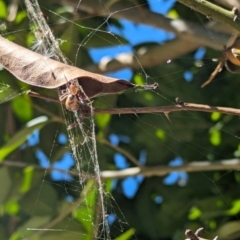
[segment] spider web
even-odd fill
[[[232,120],[225,116],[220,124],[210,123],[206,120],[206,116],[193,113],[186,113],[182,114],[171,115],[168,120],[165,115],[159,114],[151,114],[152,118],[131,116],[123,117],[118,122],[122,130],[121,135],[128,135],[127,125],[136,129],[136,140],[145,147],[149,149],[155,149],[161,147],[160,158],[165,158],[169,159],[175,156],[181,156],[185,163],[192,160],[188,158],[188,151],[192,151],[196,153],[196,160],[208,159],[212,159],[214,154],[221,159],[224,159],[228,154],[224,155],[219,149],[216,150],[204,145],[199,141],[193,143],[189,143],[190,138],[184,125],[184,120],[188,122],[187,129],[193,128],[195,124],[207,126],[213,132],[212,137],[220,129],[221,134],[231,136],[232,140],[235,145],[239,138],[235,131],[221,126],[224,121],[227,123]],[[78,171],[79,183],[80,188],[76,190],[80,195],[79,199],[73,207],[83,214],[81,216],[86,222],[90,222],[94,227],[93,238],[100,239],[111,239],[109,223],[107,221],[107,213],[114,211],[115,205],[109,204],[106,191],[104,189],[105,185],[102,183],[98,160],[96,143],[95,126],[92,116],[83,120],[79,117],[66,111],[63,106],[64,117],[67,127],[77,119],[78,127],[68,131],[72,153],[76,162],[76,166]],[[198,95],[199,89],[195,92],[196,96],[192,93],[181,92],[181,84],[175,89],[171,84],[182,78],[183,71],[188,69],[181,70],[174,68],[176,63],[170,59],[166,65],[170,66],[168,72],[160,73],[153,75],[142,66],[137,56],[133,56],[136,60],[140,69],[138,77],[146,82],[153,81],[156,79],[160,79],[165,75],[169,79],[160,84],[160,90],[150,92],[158,97],[158,102],[151,103],[154,105],[174,104],[174,97],[179,96],[183,99],[189,99],[189,101],[204,100]],[[36,37],[36,42],[34,49],[44,55],[49,56],[61,62],[68,63],[58,47],[62,40],[55,39],[36,1],[26,1],[29,17],[32,23],[32,27]],[[200,172],[200,179],[206,184],[210,184],[206,191],[215,193],[215,198],[230,209],[230,202],[225,191],[228,185],[224,182],[235,175],[231,170],[224,173],[208,174],[204,172]],[[90,32],[77,48],[75,61],[76,63],[80,49],[85,47],[87,43],[101,32],[101,26],[108,23],[111,17],[115,14],[126,12],[131,8],[137,8],[143,5],[134,5],[131,7],[111,12],[108,9],[112,4],[105,6],[103,1],[97,1],[102,5],[106,15],[106,19],[96,26],[92,28],[82,28]],[[138,198],[143,198],[146,193],[152,196],[152,191],[160,194],[164,192],[167,196],[166,189],[166,185],[160,184],[159,188],[152,183],[155,188],[149,190],[145,188],[145,192],[141,194],[140,191]],[[189,184],[193,190],[200,182],[192,183],[188,183],[186,179],[179,174],[176,184],[183,187]],[[56,231],[58,230],[70,232],[72,230],[66,225],[59,229],[53,228],[49,225],[43,230],[48,231]],[[137,104],[140,98],[147,100],[147,93],[131,93]],[[144,141],[141,137],[140,131],[148,134],[153,142],[143,145]],[[196,199],[196,203],[191,210],[191,216],[198,213],[201,204]],[[129,94],[124,95],[116,105],[125,107]],[[165,141],[166,136],[173,142],[178,142],[182,143],[185,149],[180,149],[171,144],[170,141]],[[62,16],[56,12],[50,11],[49,12],[77,26],[76,22]],[[173,202],[173,209],[176,204],[176,215],[179,211],[179,206],[183,208],[185,203],[179,204]],[[107,33],[117,39],[119,46],[124,45],[118,37],[111,32]],[[148,159],[157,158],[150,150],[148,152]],[[209,32],[210,37],[219,45],[215,37]],[[108,105],[107,100],[103,99],[98,102]],[[214,64],[210,63],[204,66],[210,69]],[[28,230],[40,230],[27,225]],[[199,21],[203,26],[203,21],[196,12]],[[237,221],[239,221],[237,212],[233,215]],[[86,184],[90,178],[95,180],[92,183]],[[81,7],[82,1],[79,1],[76,9]],[[166,228],[170,227],[161,222],[160,225]],[[81,237],[87,237],[82,230]],[[206,73],[204,80],[200,79],[202,84],[207,77]],[[120,204],[120,209],[124,208],[124,204]],[[66,192],[72,187],[65,187]],[[177,202],[184,202],[184,197]],[[155,194],[153,198],[161,197]],[[199,197],[197,193],[192,197]],[[149,164],[158,164],[154,161]],[[193,61],[192,55],[189,61]],[[169,164],[165,160],[164,165]],[[93,206],[92,202],[98,203]],[[174,70],[170,71],[172,65]],[[132,103],[131,107],[134,107],[134,103]],[[179,191],[175,187],[174,191]],[[209,204],[214,204],[211,200]],[[40,188],[40,194],[43,187]],[[151,182],[151,178],[147,181]],[[71,221],[74,217],[70,217]]]
[[[90,222],[95,225],[94,226],[93,238],[102,239],[110,239],[110,232],[107,220],[107,211],[105,207],[105,199],[104,187],[101,178],[96,147],[95,126],[93,118],[93,109],[90,101],[84,93],[83,93],[86,97],[86,102],[90,108],[90,116],[84,120],[80,119],[79,113],[74,114],[78,124],[74,129],[68,131],[70,144],[73,156],[76,162],[76,166],[79,173],[79,183],[82,188],[79,201],[79,205],[84,205],[87,211],[83,215],[83,221]],[[36,39],[36,46],[32,46],[38,52],[45,56],[50,56],[58,61],[68,64],[68,62],[62,53],[59,47],[59,43],[53,35],[51,30],[47,24],[37,1],[33,0],[26,0],[25,2],[27,9],[29,18],[31,22]],[[66,125],[69,126],[72,122],[74,118],[64,109],[63,110],[65,115]],[[93,178],[94,183],[87,187],[87,180]],[[94,207],[90,202],[95,201],[90,198],[96,198],[95,214],[94,211]],[[90,192],[92,192],[89,199],[88,195]]]

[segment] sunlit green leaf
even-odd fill
[[[237,215],[240,211],[240,199],[236,200],[232,203],[232,208],[227,211],[228,214],[231,215]]]
[[[23,180],[22,184],[20,188],[20,192],[24,193],[28,191],[30,189],[33,177],[34,169],[33,167],[29,166],[30,167],[26,167],[23,172]]]
[[[27,16],[27,15],[26,11],[21,11],[17,13],[15,20],[16,24],[18,24],[24,20]]]
[[[163,140],[167,137],[166,136],[165,132],[161,129],[157,129],[156,133],[155,133],[157,137],[158,138],[162,140]]]
[[[135,74],[133,78],[134,83],[138,85],[142,85],[146,82],[145,81],[142,75],[138,74]]]
[[[4,1],[0,0],[0,18],[6,18],[8,13],[6,3],[5,5]]]
[[[193,207],[190,211],[189,215],[188,216],[189,219],[192,220],[198,219],[201,215],[202,213],[200,209],[196,207]]]
[[[108,193],[110,193],[112,189],[112,185],[114,180],[112,179],[106,179],[104,182],[105,187],[105,191]]]
[[[217,112],[213,112],[211,115],[211,119],[212,121],[216,121],[220,119],[221,115],[221,113]]]
[[[119,236],[120,237],[115,238],[115,240],[126,240],[130,239],[134,236],[135,232],[135,229],[132,228],[130,229]]]
[[[14,200],[11,200],[7,202],[4,206],[4,210],[7,214],[11,215],[15,215],[19,212],[20,208],[20,206],[18,202]]]
[[[102,129],[106,128],[111,119],[111,115],[109,114],[100,114],[95,116],[96,124],[100,129]]]
[[[167,16],[173,19],[175,19],[179,18],[179,14],[178,13],[175,9],[172,9],[168,12]]]
[[[210,132],[210,139],[209,139],[212,145],[217,146],[219,146],[221,142],[221,133],[220,131],[216,129],[212,129]]]

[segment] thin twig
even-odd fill
[[[184,164],[180,166],[171,166],[159,165],[150,167],[146,166],[143,168],[138,167],[128,168],[123,170],[109,171],[102,171],[100,176],[104,179],[111,179],[118,178],[118,179],[127,177],[131,176],[135,176],[140,174],[146,177],[159,176],[164,176],[172,172],[177,171],[193,172],[216,171],[223,171],[228,170],[239,171],[240,167],[240,159],[227,159],[225,160],[221,160],[213,162],[205,161],[201,161]],[[73,176],[79,176],[79,172],[71,170],[66,170],[55,168],[50,168],[46,169],[37,165],[30,165],[25,163],[13,161],[6,160],[2,162],[1,161],[0,166],[16,167],[21,168],[27,167],[31,167],[35,169],[44,171],[48,170],[48,174],[52,171],[57,171],[72,175]],[[95,179],[96,177],[90,174],[86,174],[86,179]]]
[[[58,103],[62,103],[59,99],[54,97],[48,96],[43,95],[38,93],[39,92],[35,92],[31,90],[29,90],[25,93],[28,95],[32,97],[38,98],[46,100],[48,100]]]
[[[71,170],[67,170],[56,168],[51,167],[49,168],[45,168],[40,166],[36,164],[30,164],[32,165],[22,162],[7,160],[5,160],[1,162],[0,165],[1,166],[13,167],[22,168],[30,167],[36,170],[47,171],[47,173],[51,173],[51,171],[56,171],[78,177],[79,176],[79,172]]]
[[[33,103],[32,106],[37,110],[40,112],[41,112],[52,118],[53,120],[61,123],[65,123],[63,119],[64,118],[59,117],[51,112],[47,110],[46,109],[41,107],[38,105]]]
[[[135,167],[122,170],[118,171],[103,171],[101,176],[105,179],[110,178],[123,178],[131,176],[139,175],[140,174],[146,177],[160,176],[164,176],[174,171],[196,172],[213,171],[217,171],[234,170],[238,171],[240,167],[240,160],[238,159],[231,159],[227,160],[223,160],[214,162],[204,161],[187,163],[180,166],[169,166],[159,165],[151,167],[147,167],[147,166],[143,168]]]
[[[122,148],[115,145],[114,145],[105,139],[100,139],[98,138],[99,141],[110,147],[116,151],[123,154],[125,156],[129,159],[132,163],[141,168],[145,166],[142,166],[136,158],[131,154]]]

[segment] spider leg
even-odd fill
[[[59,99],[45,95],[40,94],[37,92],[31,91],[33,90],[29,90],[25,93],[28,95],[32,97],[38,98],[51,101],[59,103],[62,103]]]

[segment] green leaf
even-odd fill
[[[23,121],[29,121],[32,117],[33,114],[32,107],[29,100],[29,96],[25,94],[23,95],[13,99],[11,103],[12,104],[12,108],[14,112],[18,117],[20,119]]]
[[[20,208],[20,207],[19,203],[15,200],[11,200],[7,202],[4,206],[4,210],[7,214],[11,215],[15,215],[19,212]]]
[[[235,239],[237,238],[232,238],[232,236],[237,235],[239,236],[240,230],[240,223],[237,219],[237,221],[232,221],[227,223],[223,225],[218,229],[217,234],[220,240],[221,239],[225,239],[223,240],[231,239]]]
[[[240,181],[240,173],[239,172],[235,172],[234,175],[235,180],[239,183]]]
[[[3,103],[9,101],[12,97],[17,96],[16,90],[14,90],[14,89],[10,87],[10,85],[4,83],[0,83],[0,103]]]
[[[171,9],[168,13],[167,16],[170,18],[174,19],[178,19],[179,18],[179,14],[178,13],[175,9]]]
[[[3,204],[6,200],[9,195],[10,190],[11,192],[12,184],[12,179],[10,175],[9,170],[7,167],[1,167],[0,170],[0,200],[0,204]]]
[[[217,222],[213,220],[210,220],[208,224],[209,228],[212,229],[216,229],[217,226]]]
[[[233,204],[232,208],[227,211],[228,214],[231,215],[237,215],[240,211],[240,199],[237,200],[232,203]]]
[[[10,240],[18,240],[22,238],[23,235],[25,239],[26,238],[31,235],[37,232],[33,231],[29,231],[32,229],[41,228],[39,227],[43,226],[49,222],[51,218],[50,214],[49,216],[35,216],[31,217],[29,221],[26,222],[17,229],[18,230],[14,232],[9,239]]]
[[[26,11],[20,11],[19,13],[18,11],[16,18],[15,19],[15,23],[18,24],[22,22],[27,16],[27,15]]]
[[[28,167],[26,167],[23,172],[24,173],[23,177],[23,181],[21,186],[20,188],[20,192],[23,193],[27,192],[30,189],[33,178],[34,168],[30,166]]]
[[[107,179],[104,181],[105,189],[106,193],[111,193],[112,189],[112,184],[113,186],[114,179]]]
[[[221,115],[221,113],[217,112],[213,112],[211,115],[211,119],[212,121],[216,121],[220,119]]]
[[[135,84],[139,85],[143,85],[145,82],[145,81],[142,75],[138,74],[135,74],[133,80]]]
[[[210,132],[210,139],[209,139],[212,145],[217,146],[219,146],[221,142],[221,133],[220,131],[216,129],[212,129]]]
[[[39,130],[40,129],[48,123],[51,122],[46,116],[41,116],[27,123],[25,128],[16,133],[4,146],[0,148],[0,161],[1,161],[8,155],[23,144],[26,140],[29,135],[35,130]]]
[[[149,92],[144,92],[144,98],[148,101],[152,101],[154,99],[153,95]]]
[[[96,201],[96,193],[97,195],[96,189],[97,188],[93,187],[95,183],[93,181],[89,181],[85,187],[81,194],[81,197],[83,200],[80,206],[74,211],[73,210],[73,215],[82,225],[88,234],[86,235],[90,235],[94,232],[92,222],[94,222],[94,218]]]
[[[6,18],[8,14],[7,8],[5,3],[3,3],[5,2],[0,0],[0,18]]]
[[[162,140],[165,140],[166,136],[165,132],[161,129],[157,129],[156,133],[155,133],[157,137],[158,138]]]
[[[111,115],[109,114],[100,114],[95,116],[96,125],[101,129],[102,129],[106,128],[111,119]]]
[[[127,240],[132,238],[135,233],[135,229],[132,228],[128,230],[119,236],[120,237],[115,238],[115,240]]]
[[[56,214],[57,208],[57,204],[59,203],[58,194],[56,190],[50,183],[44,182],[45,183],[41,185],[41,189],[39,191],[39,185],[35,185],[35,188],[31,188],[31,190],[24,194],[22,198],[18,201],[21,205],[21,212],[30,216],[33,214],[33,208],[34,210],[34,215],[43,216],[52,216]]]
[[[190,211],[189,215],[188,216],[189,219],[192,220],[198,219],[201,215],[202,213],[200,209],[196,207],[193,207]]]

